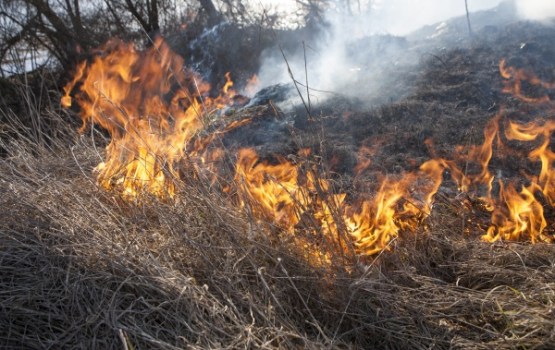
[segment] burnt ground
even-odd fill
[[[293,154],[300,148],[308,147],[314,150],[325,149],[326,154],[319,154],[327,159],[341,158],[333,171],[344,173],[353,168],[353,156],[362,145],[376,150],[373,160],[387,171],[410,170],[432,156],[424,141],[431,140],[438,155],[448,157],[457,145],[481,144],[485,124],[500,112],[508,119],[524,122],[549,117],[550,104],[534,105],[520,101],[510,94],[502,92],[504,79],[500,76],[499,63],[503,58],[511,66],[533,72],[541,79],[548,82],[555,81],[555,27],[529,22],[520,22],[497,28],[494,32],[490,27],[475,33],[473,39],[458,46],[433,51],[433,45],[427,44],[425,51],[419,41],[413,45],[422,52],[421,61],[406,68],[395,67],[382,73],[390,77],[388,90],[381,96],[372,95],[367,100],[337,94],[316,105],[311,106],[310,115],[301,103],[291,111],[269,109],[268,115],[227,136],[226,145],[238,147],[253,146],[264,156],[272,153]],[[292,86],[276,86],[262,91],[252,100],[264,103],[270,101],[279,106],[279,102],[297,93]],[[530,96],[555,95],[554,91],[524,85],[525,94]],[[389,94],[397,90],[399,94]]]
[[[231,112],[232,118],[250,117],[249,107],[253,104],[271,106],[246,125],[225,135],[223,141],[226,148],[233,151],[243,147],[254,147],[262,159],[271,162],[285,158],[294,159],[300,149],[311,148],[314,162],[320,165],[328,179],[333,180],[337,191],[349,193],[348,201],[371,195],[383,177],[417,170],[422,163],[436,157],[457,161],[460,168],[468,170],[470,174],[479,172],[478,164],[459,159],[459,147],[467,148],[483,144],[485,125],[499,114],[501,131],[508,121],[527,122],[553,119],[553,103],[526,103],[512,94],[501,91],[507,82],[501,75],[499,65],[502,59],[509,66],[535,74],[541,81],[555,82],[555,26],[529,22],[517,22],[493,28],[487,27],[475,32],[473,37],[449,48],[442,46],[438,49],[436,41],[403,42],[404,49],[418,51],[423,57],[416,64],[411,62],[404,66],[388,68],[381,63],[368,63],[371,67],[383,69],[389,86],[379,96],[373,91],[366,99],[336,94],[317,104],[298,104],[293,108],[278,109],[281,103],[297,93],[292,84],[267,87],[255,96],[248,108]],[[501,136],[502,142],[511,148],[513,152],[505,153],[494,146],[494,153],[489,168],[497,177],[513,183],[527,183],[522,174],[539,174],[539,164],[528,160],[527,155],[536,144],[512,142]],[[465,230],[477,236],[487,228],[490,217],[476,202],[471,209],[476,218]],[[531,97],[548,96],[553,100],[555,91],[522,82],[523,94]],[[446,171],[438,198],[445,196],[450,202],[457,194],[456,186]],[[368,149],[364,157],[372,163],[363,174],[354,174],[360,147]],[[548,222],[547,233],[553,234],[554,211],[546,205],[545,212]],[[494,192],[499,190],[498,184],[494,184]]]

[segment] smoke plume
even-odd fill
[[[310,90],[311,101],[322,101],[335,94],[358,98],[373,104],[384,98],[391,100],[409,92],[410,81],[399,84],[399,76],[410,75],[410,65],[418,64],[427,50],[432,53],[432,40],[442,36],[443,41],[435,41],[444,47],[449,45],[449,40],[460,43],[460,38],[468,38],[465,15],[465,0],[375,0],[355,11],[330,10],[326,16],[327,27],[317,40],[298,41],[296,50],[270,50],[264,53],[262,66],[259,72],[260,87],[281,83],[291,83],[295,79],[306,101],[307,83]],[[512,1],[490,0],[468,0],[468,7],[477,30],[486,25],[499,25],[517,19],[516,9],[519,18],[537,20],[555,16],[555,2],[542,0],[516,0]],[[430,45],[424,49],[415,50],[413,46],[421,46]],[[486,15],[478,16],[477,12],[490,10]],[[454,17],[460,17],[459,21],[446,21]],[[413,45],[416,39],[425,44]]]
[[[555,1],[545,0],[517,0],[516,3],[518,11],[521,17],[525,19],[536,20],[542,21],[551,18],[555,17]]]

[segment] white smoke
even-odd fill
[[[443,21],[450,18],[465,15],[465,0],[373,0],[373,11],[368,18],[368,22],[375,30],[385,32],[396,35],[405,35],[423,26],[432,24]],[[491,8],[497,6],[502,0],[468,0],[468,5],[469,11],[474,12]]]
[[[555,0],[516,0],[517,9],[520,16],[525,19],[536,20],[546,20],[555,17]]]
[[[362,10],[353,12],[332,10],[325,16],[331,29],[316,42],[306,42],[304,46],[299,41],[297,53],[287,53],[286,62],[278,49],[266,53],[259,74],[260,87],[281,83],[291,83],[292,79],[289,73],[287,63],[295,79],[302,84],[307,83],[312,90],[310,96],[312,100],[325,99],[330,96],[329,92],[367,99],[381,92],[388,87],[388,75],[383,71],[395,71],[397,65],[400,69],[412,60],[417,63],[421,56],[402,47],[404,36],[427,25],[441,24],[430,28],[438,31],[445,29],[442,21],[466,14],[465,0],[373,0],[366,3]],[[555,15],[555,0],[513,0],[521,17],[528,19],[541,19]],[[468,10],[474,12],[494,8],[500,4],[503,0],[467,0]],[[300,90],[306,95],[306,87],[299,85]],[[375,42],[385,38],[386,42]],[[464,30],[461,35],[468,33]],[[375,35],[380,34],[382,39]]]

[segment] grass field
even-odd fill
[[[184,171],[175,189],[175,201],[146,197],[137,202],[123,199],[118,193],[99,187],[93,169],[105,158],[104,148],[109,141],[106,133],[94,127],[79,135],[76,115],[59,107],[60,88],[35,89],[22,83],[16,93],[24,102],[19,110],[1,107],[0,137],[0,347],[4,349],[300,349],[550,349],[555,347],[555,244],[499,241],[492,243],[480,241],[479,216],[448,190],[437,192],[433,211],[416,230],[402,231],[382,252],[369,256],[328,248],[316,239],[305,246],[230,199],[228,194]],[[486,46],[466,50],[454,50],[432,58],[425,64],[415,91],[408,98],[375,108],[351,113],[322,109],[322,120],[318,127],[298,125],[306,145],[329,143],[330,152],[347,152],[340,142],[345,134],[363,144],[363,137],[375,142],[390,137],[376,159],[391,172],[408,158],[423,157],[425,146],[414,146],[432,132],[441,153],[461,140],[480,144],[483,126],[505,101],[512,116],[524,105],[514,99],[494,92],[499,90],[497,62],[502,49]],[[327,130],[326,139],[309,138],[312,129]],[[552,110],[528,108],[527,119]],[[530,51],[534,62],[550,55]],[[520,52],[517,45],[512,54],[518,62]],[[553,218],[553,212],[546,204],[546,216]],[[552,220],[546,230],[553,232]]]

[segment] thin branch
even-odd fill
[[[116,27],[117,27],[119,32],[122,33],[126,31],[120,18],[120,16],[118,16],[113,6],[111,5],[110,0],[104,0],[105,3],[108,9],[114,20]]]
[[[306,48],[304,40],[303,43],[303,48],[305,71],[305,77],[307,96],[309,116],[311,113],[311,104],[309,87],[308,76],[307,62],[306,53]]]
[[[467,21],[468,26],[469,36],[472,37],[473,35],[472,29],[471,26],[469,11],[468,6],[468,0],[465,0],[465,5]]]
[[[30,21],[25,24],[19,32],[12,36],[8,38],[4,39],[4,41],[0,47],[0,61],[2,61],[9,50],[23,39],[27,34],[32,33],[34,28],[36,24],[36,16],[30,19]]]
[[[305,101],[305,100],[300,90],[296,80],[293,74],[289,63],[286,57],[282,47],[279,44],[279,48],[282,55],[286,64],[288,71],[288,73],[293,82],[298,94],[301,99],[302,103],[306,110],[309,119],[312,119],[310,109]]]
[[[30,4],[34,6],[38,12],[44,16],[52,25],[56,31],[56,36],[63,37],[68,40],[74,41],[74,36],[71,31],[66,25],[64,21],[57,15],[47,2],[40,0],[28,0]]]
[[[137,7],[135,6],[131,0],[125,0],[126,6],[127,4],[127,9],[130,11],[133,16],[139,23],[143,29],[147,32],[151,32],[151,28],[148,22],[144,20],[138,11]]]

